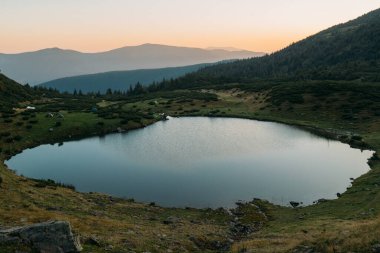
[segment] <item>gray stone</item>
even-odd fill
[[[101,245],[101,244],[97,238],[93,236],[92,236],[88,238],[87,239],[85,242],[85,244],[92,245],[100,247]]]
[[[21,243],[21,239],[16,237],[13,237],[2,234],[0,234],[0,245],[6,245],[17,244]]]
[[[376,244],[372,246],[372,252],[375,253],[380,253],[380,244]]]
[[[169,216],[168,218],[163,221],[163,224],[169,225],[170,224],[178,223],[180,220],[178,217],[173,216]]]
[[[81,251],[82,249],[78,238],[73,235],[70,224],[64,221],[52,221],[48,222],[40,223],[22,227],[17,227],[4,230],[0,230],[0,245],[1,241],[12,240],[17,240],[23,244],[27,245],[35,249],[41,253],[76,253]]]
[[[294,253],[314,253],[315,251],[313,247],[302,245],[301,245],[297,247],[291,252]]]

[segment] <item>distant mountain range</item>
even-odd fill
[[[41,86],[56,89],[62,92],[72,92],[75,90],[79,91],[80,90],[85,93],[92,92],[96,92],[105,93],[109,88],[115,91],[127,91],[131,85],[135,85],[138,81],[143,85],[148,85],[154,82],[159,82],[165,79],[167,80],[177,78],[186,74],[193,72],[210,65],[211,64],[199,64],[182,67],[178,67],[155,69],[148,69],[124,71],[116,71],[94,74],[76,76],[57,79],[40,84]]]
[[[209,63],[233,59],[239,59],[255,57],[264,55],[264,53],[260,53],[248,51],[230,51],[222,49],[207,49],[180,47],[152,44],[144,44],[139,46],[130,46],[99,53],[84,53],[76,51],[56,48],[45,49],[33,52],[14,54],[0,54],[0,67],[1,71],[11,78],[21,83],[28,83],[31,85],[35,85],[56,79],[72,76],[112,71],[116,71],[161,68],[185,66],[203,63]]]

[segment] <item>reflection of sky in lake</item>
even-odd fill
[[[373,154],[369,151],[361,151],[335,141],[329,141],[293,127],[275,123],[239,119],[217,118],[174,118],[164,122],[160,122],[146,128],[123,134],[116,134],[65,143],[62,147],[45,145],[26,151],[7,162],[10,167],[27,176],[38,178],[50,178],[55,180],[73,184],[81,191],[98,191],[126,197],[132,197],[141,201],[153,201],[168,206],[216,207],[220,206],[231,207],[236,200],[249,200],[255,197],[264,198],[279,204],[286,204],[291,200],[309,203],[320,198],[334,198],[337,192],[343,192],[349,184],[349,177],[357,177],[368,171],[367,159]]]

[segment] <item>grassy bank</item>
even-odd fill
[[[379,231],[380,223],[380,162],[374,159],[371,163],[371,171],[354,181],[351,187],[338,199],[317,204],[312,206],[293,209],[273,205],[262,200],[240,206],[231,214],[222,209],[211,210],[163,208],[150,204],[136,203],[132,200],[120,199],[101,194],[78,193],[70,189],[52,184],[43,184],[17,175],[0,163],[0,174],[2,181],[0,191],[0,226],[10,226],[21,225],[53,219],[70,220],[75,230],[83,239],[85,252],[102,252],[107,248],[111,252],[128,252],[132,250],[139,252],[217,252],[230,248],[234,252],[285,252],[301,246],[326,252],[368,252],[380,239]],[[119,130],[127,130],[143,127],[161,119],[161,114],[176,116],[194,116],[237,117],[280,122],[305,128],[357,146],[366,144],[379,154],[380,148],[380,123],[378,117],[369,116],[366,111],[358,111],[353,118],[347,118],[344,108],[347,98],[336,93],[329,94],[322,102],[313,94],[305,94],[303,103],[292,103],[288,101],[278,104],[271,103],[271,91],[245,91],[237,89],[229,90],[204,90],[200,93],[172,92],[126,100],[108,101],[92,101],[97,108],[94,112],[88,110],[61,110],[62,117],[47,115],[47,111],[25,113],[20,111],[16,114],[4,117],[0,121],[0,127],[2,134],[0,141],[1,152],[0,157],[2,161],[24,149],[46,143],[60,142],[88,136],[100,135]],[[101,244],[97,246],[85,242],[88,237],[96,237]],[[237,224],[249,229],[249,233],[239,233]]]

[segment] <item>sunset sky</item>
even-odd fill
[[[1,28],[0,53],[12,53],[35,50],[50,47],[57,47],[88,52],[104,51],[115,48],[146,43],[153,43],[182,46],[199,47],[222,47],[226,46],[258,51],[273,52],[307,36],[336,24],[347,21],[380,7],[380,0],[219,0],[36,0],[0,0],[0,22]]]

